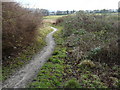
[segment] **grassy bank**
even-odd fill
[[[117,42],[118,38],[117,34],[118,32],[118,16],[113,14],[101,15],[90,14],[82,12],[80,12],[74,15],[62,18],[61,19],[62,22],[58,23],[58,25],[63,27],[63,29],[61,33],[63,37],[65,42],[64,45],[66,47],[67,55],[66,61],[66,65],[70,65],[70,67],[71,71],[69,72],[67,68],[65,71],[67,80],[68,78],[71,82],[71,78],[75,79],[73,80],[72,81],[77,80],[78,84],[79,87],[88,88],[92,87],[97,88],[118,88],[119,86],[119,75],[120,69],[119,65],[118,50]]]
[[[20,53],[19,54],[16,58],[13,58],[9,60],[12,62],[8,62],[7,65],[3,65],[2,68],[2,79],[5,80],[12,74],[24,65],[26,65],[32,58],[35,54],[41,50],[42,50],[42,49],[46,44],[45,39],[47,34],[51,32],[52,30],[49,26],[49,24],[44,24],[41,28],[37,30],[38,34],[34,43],[32,44],[34,45],[29,46],[23,51]]]

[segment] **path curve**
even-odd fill
[[[43,48],[43,50],[36,55],[30,62],[30,63],[26,65],[26,66],[22,68],[7,80],[3,83],[3,88],[25,88],[25,87],[28,83],[28,82],[32,81],[35,76],[36,76],[39,71],[39,70],[44,64],[52,54],[54,50],[55,45],[55,41],[54,40],[53,35],[57,30],[56,28],[52,27],[51,28],[55,31],[53,31],[46,36],[46,40],[47,46]]]

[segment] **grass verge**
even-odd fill
[[[63,40],[60,35],[61,30],[62,29],[58,28],[61,29],[54,34],[55,40],[57,44],[55,49],[52,55],[47,62],[42,68],[35,79],[34,79],[32,83],[30,83],[28,87],[33,88],[56,88],[61,87],[63,79],[64,71],[64,60],[66,56],[66,48],[61,46],[63,42]]]

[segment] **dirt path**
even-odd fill
[[[14,76],[12,76],[7,80],[3,83],[3,88],[25,88],[25,87],[28,83],[29,82],[36,76],[39,70],[44,64],[49,57],[50,57],[54,50],[55,45],[54,38],[52,37],[54,32],[58,31],[57,30],[56,28],[52,27],[51,28],[55,31],[53,31],[47,35],[46,39],[47,45],[47,46],[43,48],[43,50],[36,55],[31,61],[31,62],[24,67],[19,70],[19,71],[14,74]]]

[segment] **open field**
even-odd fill
[[[46,23],[55,23],[57,19],[68,15],[56,15],[54,16],[44,16],[43,18],[43,22]]]
[[[53,15],[49,16],[45,16],[42,18],[47,19],[53,19],[51,20],[57,19],[64,16],[68,16],[66,15]]]

